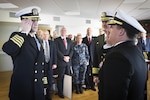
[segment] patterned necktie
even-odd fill
[[[64,44],[66,49],[67,49],[67,43],[66,39],[63,39]]]
[[[48,44],[48,41],[45,41],[45,51],[44,49],[45,55],[45,60],[48,64],[50,57],[50,52]]]
[[[91,38],[88,38],[89,45],[91,42]]]

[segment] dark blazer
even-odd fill
[[[67,49],[66,49],[62,39],[60,38],[62,37],[59,37],[55,39],[56,46],[57,50],[57,62],[58,66],[66,66],[66,63],[68,65],[72,64],[70,63],[71,62],[67,63],[63,60],[64,58],[64,56],[70,56],[68,57],[72,58],[73,52],[73,45],[72,41],[68,38],[66,38],[67,42]]]
[[[104,36],[105,35],[98,35],[100,36],[96,37],[95,42],[95,48],[94,57],[93,66],[96,68],[98,68],[100,61],[101,63],[102,58],[101,57],[103,53],[103,49],[102,51],[103,47],[104,43],[105,45]]]
[[[138,44],[137,44],[139,48],[143,51],[150,52],[150,39],[148,38],[146,38],[146,45],[143,44],[142,39],[143,38],[139,38],[138,40]]]
[[[49,73],[48,71],[49,75],[49,81],[50,87],[48,88],[51,88],[53,79],[53,72],[52,65],[55,64],[57,65],[57,55],[56,46],[54,42],[54,41],[49,40],[49,46],[50,50],[49,48],[50,52],[50,60],[48,64],[49,69],[48,67],[48,69]]]
[[[57,64],[62,66],[66,64],[63,59],[64,59],[64,56],[69,56],[71,58],[73,54],[73,50],[72,47],[73,45],[71,40],[67,38],[66,37],[67,43],[67,49],[66,49],[62,39],[60,38],[62,37],[59,37],[55,39],[55,41],[57,49],[57,56],[58,60],[57,58],[58,62]],[[69,64],[70,64],[70,63],[69,62]]]
[[[105,62],[104,63],[100,71],[99,76],[100,81],[99,86],[99,100],[140,100],[144,100],[144,90],[146,82],[147,76],[147,67],[144,59],[142,54],[134,43],[133,41],[127,41],[120,44],[119,44],[113,48],[111,50],[106,56]]]
[[[71,73],[70,68],[71,64],[71,60],[73,53],[73,47],[72,47],[73,45],[71,40],[67,38],[66,37],[67,45],[67,49],[65,48],[65,44],[63,43],[63,39],[60,38],[62,37],[59,37],[54,40],[56,44],[57,52],[57,65],[56,74],[58,74],[57,85],[58,91],[58,95],[63,95],[63,88],[64,84],[63,86],[64,75],[66,74],[70,75],[71,74],[70,71]],[[70,58],[69,62],[65,62],[64,60],[64,56],[69,56]]]
[[[44,90],[44,87],[42,79],[44,76],[44,64],[45,66],[44,59],[44,53],[41,45],[41,51],[38,50],[36,42],[34,38],[29,35],[28,36],[25,34],[19,32],[15,32],[13,33],[12,33],[8,41],[5,43],[4,44],[2,48],[4,52],[5,52],[12,57],[14,68],[13,66],[13,71],[11,79],[10,88],[9,94],[10,100],[45,100],[44,93],[43,88]]]
[[[138,44],[137,45],[142,52],[147,52],[148,59],[150,59],[150,38],[146,38],[146,45],[143,44],[142,38],[139,38],[138,40]]]
[[[89,44],[87,36],[85,37],[84,37],[82,42],[86,44],[88,47],[90,58],[90,62],[93,63],[94,58],[95,44],[95,37],[92,37],[92,40],[90,44]]]
[[[49,45],[50,49],[50,59],[49,66],[53,66],[51,65],[56,64],[57,66],[57,53],[56,49],[57,51],[56,46],[54,42],[54,41],[49,40],[49,43],[50,47]]]

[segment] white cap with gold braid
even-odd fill
[[[32,7],[28,7],[21,10],[16,13],[16,15],[17,17],[26,18],[34,20],[40,20],[39,16],[39,12],[42,10],[38,7],[36,6],[30,6]]]
[[[146,31],[138,21],[134,18],[128,15],[124,12],[122,10],[118,10],[114,16],[113,20],[109,21],[108,24],[111,25],[116,24],[121,26],[125,28],[129,28],[135,30],[136,30],[142,33],[146,33]]]

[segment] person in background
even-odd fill
[[[42,44],[43,38],[43,30],[39,29],[36,34],[37,37],[40,41]]]
[[[73,37],[72,34],[68,34],[68,36],[67,37],[72,40]]]
[[[82,86],[84,83],[85,79],[85,75],[87,67],[87,66],[89,63],[89,55],[88,48],[86,44],[82,43],[82,38],[81,34],[77,34],[76,41],[76,43],[73,48],[72,64],[74,75],[74,82],[76,90],[76,92],[77,94],[82,93],[83,93]]]
[[[105,59],[106,53],[108,53],[111,49],[112,46],[110,44],[108,40],[107,42],[108,35],[106,34],[110,34],[108,32],[108,27],[107,23],[112,19],[113,15],[112,13],[108,12],[102,12],[101,14],[102,28],[100,30],[100,35],[94,40],[96,40],[95,44],[96,42],[95,47],[95,53],[93,67],[92,72],[94,76],[94,82],[97,83],[99,82],[98,76],[100,68],[101,68]]]
[[[49,34],[49,40],[52,40],[53,38],[51,34],[51,30],[49,29],[47,30]]]
[[[10,39],[6,42],[4,44],[2,48],[4,52],[5,52],[9,55],[10,55],[13,61],[13,72],[11,78],[10,88],[9,95],[10,100],[46,100],[45,95],[47,94],[43,91],[45,91],[45,85],[47,82],[47,76],[45,76],[45,71],[44,54],[42,46],[39,41],[35,34],[37,34],[36,33],[38,29],[38,24],[40,8],[35,6],[31,6],[33,7],[28,7],[21,10],[16,13],[16,16],[21,18],[21,32],[13,32],[9,38]]]
[[[47,93],[46,98],[48,100],[52,100],[52,97],[50,93],[51,93],[52,89],[53,75],[53,69],[57,68],[57,55],[56,46],[54,42],[50,40],[49,39],[50,35],[48,30],[44,30],[46,31],[43,31],[43,43],[42,41],[44,50],[45,62],[45,66],[46,66],[45,68],[46,72],[45,72],[47,77],[48,77],[47,91],[45,92],[47,92],[46,95]]]
[[[140,36],[140,38],[138,38],[138,44],[137,45],[143,53],[143,54],[145,58],[145,59],[150,60],[150,38],[148,38],[146,33],[141,33]]]
[[[142,26],[141,26],[137,20],[130,16],[126,14],[121,10],[118,10],[114,16],[114,20],[113,18],[110,22],[108,22],[109,27],[108,32],[109,32],[107,40],[113,47],[106,55],[106,57],[101,69],[99,73],[99,80],[100,78],[99,87],[99,100],[144,100],[144,90],[147,78],[147,66],[145,62],[144,58],[142,54],[139,50],[135,43],[136,34],[138,34],[142,32],[146,32]]]
[[[95,84],[93,80],[92,68],[93,66],[94,53],[95,49],[95,37],[92,36],[92,28],[88,27],[90,28],[87,28],[87,32],[86,37],[83,38],[83,43],[85,43],[88,47],[89,57],[90,55],[89,65],[87,66],[87,70],[85,78],[85,81],[86,89],[93,89],[91,90],[96,91]]]
[[[58,36],[59,38],[59,36],[56,30],[54,30],[53,33],[53,35],[51,39],[53,42]]]
[[[65,74],[70,75],[71,73],[70,71],[71,61],[73,53],[73,45],[72,41],[68,38],[66,36],[67,31],[65,27],[62,27],[60,32],[61,36],[55,39],[54,42],[56,43],[57,55],[57,67],[58,65],[57,70],[58,74],[57,83],[58,91],[58,95],[60,98],[64,98],[63,89],[64,76]]]

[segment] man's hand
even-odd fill
[[[69,62],[70,58],[69,56],[64,56],[64,60],[65,62]]]
[[[95,76],[94,75],[93,80],[95,83],[99,83],[99,81],[100,81],[98,77]]]
[[[31,19],[23,19],[21,22],[21,27],[22,31],[20,32],[28,34],[30,31],[32,26],[32,22],[33,23]]]
[[[54,63],[52,66],[52,69],[56,69],[57,67],[56,63],[55,65]]]

